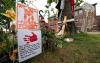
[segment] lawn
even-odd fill
[[[75,41],[71,43],[69,43],[62,41],[63,47],[61,48],[56,48],[55,50],[51,51],[48,50],[33,58],[27,61],[23,62],[24,63],[100,63],[100,35],[91,35],[80,33],[82,34],[75,34],[71,37],[75,38]]]

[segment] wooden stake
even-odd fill
[[[58,32],[59,28],[58,30],[58,22],[57,18],[54,18],[54,32]]]
[[[58,35],[64,35],[65,29],[65,25],[67,21],[67,16],[64,16],[64,19],[62,28],[59,33],[56,34]]]

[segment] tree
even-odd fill
[[[47,0],[47,3],[50,4],[53,2],[59,3],[57,2],[60,0]]]
[[[16,0],[1,0],[1,5],[3,5],[3,7],[0,13],[2,12],[6,12],[4,11],[11,9],[12,7],[15,11],[16,6],[15,8],[15,4]]]
[[[80,6],[81,3],[85,1],[82,0],[76,0],[75,3],[75,7]]]
[[[15,4],[16,0],[1,0],[0,3],[0,27],[7,28],[9,28],[10,24],[10,21],[12,21],[12,19],[2,14],[5,13],[6,13],[6,11],[11,9],[12,7],[14,10],[14,12],[16,7]]]

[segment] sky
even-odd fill
[[[86,2],[91,3],[89,4],[97,3],[96,8],[96,15],[100,15],[100,0],[83,0]]]
[[[37,6],[37,7],[39,10],[44,9],[45,5],[47,4],[47,0],[36,0],[35,2],[34,0],[34,5]]]

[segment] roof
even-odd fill
[[[95,8],[93,7],[98,3],[92,4],[90,4],[85,2],[83,3],[78,7],[75,8],[75,11],[83,9],[86,10],[91,11],[89,10],[94,11]]]
[[[80,10],[83,8],[81,7],[77,7],[76,6],[75,11]]]

